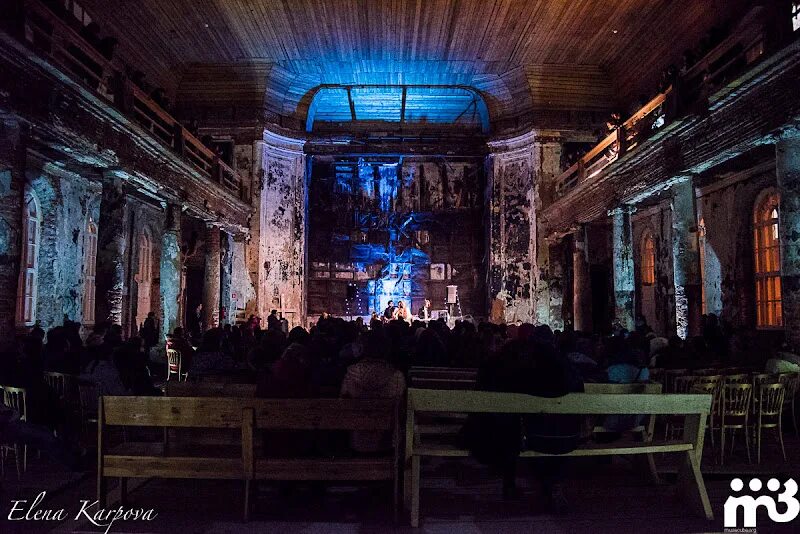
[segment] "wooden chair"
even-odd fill
[[[791,416],[796,436],[800,436],[798,429],[798,424],[795,411],[796,407],[796,399],[798,391],[800,387],[800,373],[782,373],[778,375],[778,382],[784,385],[785,389],[784,403],[784,407],[791,410]]]
[[[7,406],[17,411],[20,416],[20,421],[27,421],[27,389],[7,386],[0,386],[3,391],[3,403]],[[2,464],[2,471],[4,475],[4,464],[5,458],[10,450],[14,451],[18,479],[21,479],[21,474],[27,471],[27,445],[15,444],[6,444],[2,446],[2,460],[0,460]],[[20,447],[23,451],[23,455],[20,458]]]
[[[786,461],[786,456],[782,432],[782,420],[783,406],[785,394],[785,387],[779,383],[773,384],[765,384],[761,385],[758,391],[759,402],[757,403],[756,422],[757,461],[760,465],[761,455],[761,445],[762,429],[776,429],[782,452],[784,461]]]
[[[733,451],[735,431],[740,429],[744,431],[748,459],[748,463],[751,463],[749,433],[749,417],[753,388],[751,384],[725,384],[721,393],[721,399],[720,446],[721,450],[720,457],[720,464],[724,465],[725,445],[725,436],[726,430],[731,430],[731,454]]]
[[[78,389],[80,420],[83,431],[88,432],[93,426],[97,424],[97,413],[98,399],[99,393],[96,383],[86,380],[79,380],[77,385]]]
[[[43,375],[44,380],[50,389],[55,392],[59,399],[65,399],[67,392],[67,384],[71,375],[67,375],[63,373],[55,372],[44,372]]]
[[[693,384],[697,382],[698,377],[693,375],[684,375],[680,376],[675,376],[672,380],[672,389],[669,393],[678,394],[687,394],[691,391]],[[673,439],[674,435],[682,430],[681,424],[682,424],[684,418],[680,416],[667,416],[665,427],[665,439]]]
[[[735,374],[726,374],[724,380],[726,385],[735,384],[750,384],[751,382],[750,375],[746,373],[737,373]]]
[[[664,372],[663,376],[664,380],[664,393],[674,393],[674,382],[677,377],[685,375],[689,371],[686,369],[669,369]]]
[[[168,370],[167,377],[167,381],[170,380],[172,375],[177,375],[177,381],[185,380],[185,376],[182,371],[182,359],[180,351],[173,349],[166,349],[167,356]]]
[[[720,394],[719,383],[699,381],[695,381],[688,393],[697,394],[708,394],[712,396],[712,405],[709,413],[709,417],[707,427],[711,439],[712,449],[716,450],[714,434],[718,424],[720,415]]]

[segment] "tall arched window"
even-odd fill
[[[30,326],[36,322],[36,309],[38,285],[38,254],[40,243],[40,236],[41,216],[38,203],[32,191],[27,191],[24,198],[22,256],[21,266],[18,287],[17,323],[21,325]]]
[[[780,198],[778,192],[769,192],[755,205],[754,216],[754,267],[756,291],[756,326],[765,328],[778,327],[783,325],[782,316],[781,283],[779,213]]]
[[[136,317],[137,325],[141,326],[151,310],[151,292],[152,270],[152,243],[148,233],[142,232],[139,236],[138,270],[136,275],[137,287],[137,310]]]
[[[83,312],[83,323],[86,325],[93,325],[95,321],[96,269],[97,243],[97,227],[91,218],[89,218],[84,238],[84,249],[83,253],[84,265],[84,289]]]
[[[640,250],[641,257],[640,266],[640,276],[642,285],[654,285],[655,281],[655,240],[652,232],[648,230],[644,234],[642,238]]]

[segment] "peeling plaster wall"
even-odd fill
[[[304,275],[305,270],[306,208],[306,161],[302,149],[302,142],[265,131],[263,141],[259,141],[256,162],[257,173],[264,172],[259,204],[259,253],[258,310],[260,317],[266,317],[272,308],[281,310],[291,326],[301,325],[305,323]]]
[[[236,239],[231,240],[231,248],[229,252],[231,256],[231,277],[230,281],[231,301],[231,309],[249,309],[249,303],[255,303],[257,298],[256,286],[253,283],[251,278],[246,260],[246,256],[247,246],[243,239]]]
[[[699,218],[703,219],[705,229],[704,244],[704,283],[706,307],[706,312],[718,314],[733,325],[750,327],[755,325],[755,293],[753,277],[753,239],[752,220],[755,203],[759,194],[767,188],[776,186],[776,178],[774,169],[760,171],[753,175],[727,181],[703,188],[697,201]],[[745,176],[751,173],[744,171]]]
[[[12,338],[11,334],[14,330],[16,303],[16,289],[18,282],[21,248],[22,202],[24,185],[24,160],[19,123],[0,121],[0,289],[0,340]]]
[[[531,132],[513,139],[488,143],[492,151],[487,160],[489,175],[487,186],[489,205],[489,267],[488,286],[492,320],[498,322],[532,322],[548,324],[555,328],[563,328],[563,288],[564,264],[563,251],[559,245],[550,245],[545,240],[536,214],[551,198],[553,181],[560,171],[561,145],[547,138],[539,139]]]
[[[632,219],[636,291],[636,314],[644,317],[653,331],[660,335],[672,335],[675,331],[674,289],[673,278],[671,210],[668,202],[635,212]],[[642,285],[641,268],[643,239],[647,232],[651,232],[655,240],[655,284],[648,286]]]
[[[43,164],[29,159],[26,172],[27,179],[39,202],[41,213],[41,237],[39,255],[37,312],[36,317],[44,329],[63,324],[64,316],[71,320],[81,322],[84,290],[84,238],[88,216],[99,219],[99,204],[95,201],[100,192],[100,185],[81,176],[63,171],[49,164]]]

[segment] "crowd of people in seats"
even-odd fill
[[[406,391],[408,370],[414,366],[478,368],[477,389],[554,397],[581,390],[586,382],[632,383],[649,381],[651,368],[697,368],[713,366],[763,366],[770,372],[800,371],[800,358],[784,347],[771,350],[753,331],[732,328],[712,315],[704,316],[701,335],[687,340],[657,336],[640,318],[635,332],[617,328],[609,335],[588,334],[571,330],[555,331],[544,325],[456,321],[452,329],[443,320],[415,321],[372,319],[368,325],[360,318],[350,321],[325,314],[308,330],[298,326],[291,329],[276,315],[267,319],[266,329],[254,315],[245,323],[212,328],[195,340],[178,327],[168,339],[168,346],[181,352],[182,370],[192,381],[208,373],[233,373],[256,386],[256,395],[265,398],[402,398]],[[63,423],[63,413],[43,379],[43,371],[65,372],[94,382],[102,395],[161,395],[156,383],[165,381],[166,365],[151,339],[146,343],[140,336],[124,340],[119,325],[97,324],[83,342],[79,324],[67,320],[46,333],[37,326],[4,347],[0,359],[0,384],[25,387],[28,393],[28,422],[41,428],[58,429]],[[521,448],[550,452],[566,452],[577,446],[580,435],[579,421],[571,417],[482,415],[470,419],[462,436],[477,458],[494,467],[503,480],[504,495],[515,495],[516,459]],[[562,492],[563,458],[537,460],[535,468],[554,512],[564,511],[567,505]],[[387,435],[356,433],[349,438],[350,451],[377,452],[388,446]],[[150,338],[154,323],[143,325],[141,336]],[[0,414],[0,426],[13,419],[13,414]],[[292,451],[303,450],[304,437],[300,436]]]

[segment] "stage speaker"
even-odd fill
[[[447,288],[447,301],[446,299],[447,304],[457,304],[457,285],[448,285]]]
[[[346,297],[347,300],[352,301],[356,299],[357,293],[357,286],[353,284],[348,284],[347,286]]]

